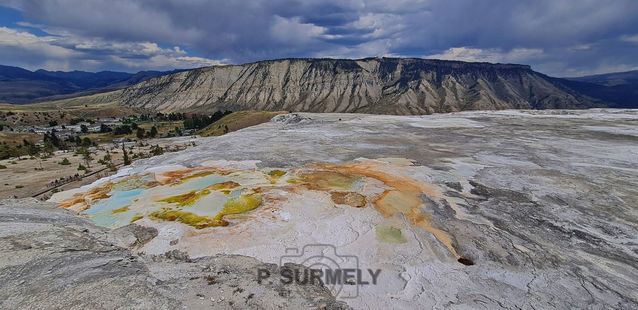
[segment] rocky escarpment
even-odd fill
[[[318,285],[283,285],[277,282],[259,284],[256,279],[257,268],[264,268],[275,274],[278,267],[272,264],[265,264],[251,257],[235,255],[221,255],[191,259],[181,252],[173,251],[161,256],[150,257],[135,255],[125,247],[134,248],[151,239],[157,234],[156,230],[132,225],[112,231],[93,225],[90,221],[75,216],[64,210],[55,208],[53,204],[29,200],[0,200],[0,309],[202,309],[206,308],[229,309],[255,308],[259,309],[304,308],[347,309],[348,305],[336,301],[325,287]]]
[[[240,110],[250,109],[279,111],[283,110],[317,112],[343,112],[397,114],[420,114],[482,109],[557,108],[583,108],[592,106],[596,103],[563,86],[560,82],[532,70],[529,66],[402,58],[370,58],[357,60],[319,59],[288,59],[256,62],[242,65],[216,66],[187,71],[152,79],[135,85],[124,90],[119,101],[126,105],[149,108],[161,111],[184,111],[193,110],[210,111],[227,109]]]

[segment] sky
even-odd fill
[[[638,0],[306,0],[0,0],[0,64],[17,66],[29,69],[102,71],[107,70],[134,72],[142,70],[167,70],[225,64],[237,64],[261,60],[294,57],[360,58],[369,57],[413,57],[471,61],[530,64],[534,70],[554,76],[564,77],[633,70],[638,69]]]

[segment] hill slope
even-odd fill
[[[568,78],[566,79],[577,81],[590,83],[608,86],[627,85],[634,85],[638,84],[638,70],[632,70],[634,71],[619,72],[579,77]]]
[[[286,59],[227,66],[219,66],[196,69],[151,79],[123,90],[120,102],[126,105],[149,108],[162,111],[207,110],[249,110],[329,112],[350,112],[396,114],[418,114],[467,110],[521,108],[584,108],[600,104],[566,87],[557,79],[552,79],[523,65],[476,63],[434,60],[398,58],[369,58],[356,60],[320,59]]]
[[[54,77],[44,75],[17,67],[5,66],[0,66],[0,102],[20,103],[28,101],[34,98],[56,95],[56,94],[69,93],[80,89],[68,81]]]
[[[219,120],[211,124],[198,132],[198,134],[205,137],[210,136],[218,136],[226,133],[231,132],[270,121],[275,116],[287,113],[284,111],[237,111],[223,117]]]
[[[17,67],[5,66],[0,65],[0,102],[17,103],[26,103],[45,100],[55,96],[83,95],[113,90],[129,86],[151,78],[180,71],[165,72],[157,71],[142,71],[135,74],[131,73],[107,71],[97,72],[72,71],[70,72],[38,70],[34,72]]]
[[[597,98],[606,102],[609,102],[611,107],[624,108],[638,108],[638,70],[632,71],[604,74],[572,78],[568,78],[565,84],[577,91],[591,97]]]

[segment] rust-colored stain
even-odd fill
[[[89,206],[85,201],[84,195],[82,194],[82,195],[73,197],[65,200],[60,203],[59,207],[67,209],[79,204],[82,204],[82,207],[80,211],[83,211],[89,208]]]
[[[385,217],[391,217],[399,213],[404,215],[412,224],[421,228],[430,233],[450,251],[455,257],[459,257],[453,245],[453,239],[448,233],[432,225],[430,215],[426,214],[422,212],[423,202],[420,195],[426,195],[432,198],[440,198],[442,195],[439,189],[432,185],[422,183],[413,179],[407,177],[399,176],[382,171],[379,163],[366,161],[366,162],[347,164],[321,164],[317,165],[318,168],[350,176],[359,176],[377,179],[393,189],[387,190],[376,199],[373,204],[378,211]]]
[[[174,203],[181,207],[190,206],[192,205],[204,196],[210,194],[210,190],[206,189],[199,191],[192,191],[182,194],[175,195],[163,198],[158,200],[158,202]]]
[[[89,208],[91,203],[101,199],[109,198],[113,185],[111,182],[109,182],[101,186],[90,189],[88,192],[81,194],[75,196],[64,201],[60,203],[59,207],[67,209],[77,205],[81,205],[78,211],[83,211]]]
[[[156,175],[159,183],[163,185],[171,184],[176,185],[181,184],[191,179],[196,178],[202,177],[214,174],[223,175],[227,175],[231,173],[231,171],[223,169],[210,167],[197,167],[193,168],[188,168],[164,172],[160,174]]]
[[[405,217],[411,224],[430,233],[449,250],[452,255],[459,257],[453,245],[454,241],[452,236],[434,224],[432,216],[424,211],[425,204],[421,197],[425,195],[434,200],[443,198],[442,192],[434,185],[418,181],[409,177],[393,173],[391,169],[401,168],[375,161],[363,161],[346,164],[317,164],[293,170],[272,170],[266,174],[270,177],[269,185],[261,184],[247,189],[240,198],[233,198],[225,205],[226,215],[239,214],[256,209],[262,205],[261,194],[275,187],[295,194],[306,190],[313,190],[328,193],[335,204],[343,204],[362,209],[369,201],[381,215],[386,218],[397,216]],[[191,179],[215,174],[220,175],[229,175],[233,170],[209,167],[195,167],[160,173],[155,175],[156,181],[146,181],[144,185],[148,188],[160,185],[176,185]],[[229,223],[223,220],[223,216],[212,218],[178,210],[168,209],[154,212],[151,217],[155,219],[181,222],[199,229],[209,227],[225,226]],[[165,198],[160,201],[190,205],[202,197],[216,190],[229,195],[231,190],[243,186],[236,182],[227,181],[211,185],[205,188]],[[59,207],[86,210],[97,200],[109,197],[114,185],[110,182],[94,188],[82,195],[77,195],[61,203]],[[358,186],[366,186],[365,178],[378,180],[384,184],[386,188],[380,195],[372,196],[359,191]],[[278,178],[289,174],[286,185],[274,185],[272,178]]]
[[[344,173],[331,169],[327,169],[323,170],[304,172],[299,177],[302,184],[309,189],[326,191],[331,190],[350,190],[355,183],[362,178],[352,175],[354,174]]]
[[[382,171],[379,163],[366,161],[364,162],[349,164],[319,164],[317,167],[351,176],[353,175],[373,178],[381,181],[387,185],[403,192],[408,192],[424,194],[434,198],[441,198],[441,193],[437,187],[427,184],[422,183],[413,179],[407,177],[399,176]]]
[[[331,197],[332,201],[336,204],[342,204],[357,208],[361,208],[366,206],[366,197],[358,193],[354,192],[332,192]]]
[[[233,181],[224,181],[226,182],[217,183],[206,187],[206,189],[213,190],[228,190],[236,188],[240,186],[242,186],[238,183]]]
[[[459,256],[456,250],[452,244],[453,240],[451,236],[446,232],[436,227],[431,224],[431,215],[424,213],[418,208],[413,208],[407,216],[413,225],[417,226],[431,233],[438,240],[445,245],[448,250],[456,257],[458,258]]]

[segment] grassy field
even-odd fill
[[[150,113],[144,109],[129,107],[119,106],[113,103],[102,104],[70,105],[38,104],[20,105],[0,104],[0,124],[4,125],[13,126],[45,125],[50,121],[56,121],[61,124],[67,123],[72,119],[77,119],[82,118],[87,119],[94,119],[116,117],[123,117],[145,113]]]
[[[166,136],[167,134],[172,133],[174,134],[175,128],[180,128],[178,129],[183,130],[183,121],[157,121],[155,122],[150,122],[138,123],[138,127],[143,128],[146,132],[150,132],[151,129],[154,125],[158,131],[158,137]],[[138,140],[135,129],[131,134],[116,135],[111,132],[103,133],[91,133],[83,135],[82,137],[88,137],[91,141],[95,141],[99,143],[105,143],[110,142],[117,138],[128,138],[132,140]]]
[[[91,183],[99,178],[116,173],[103,162],[107,153],[111,158],[110,162],[119,168],[123,162],[122,146],[109,143],[105,143],[91,148],[90,158],[85,158],[73,151],[57,151],[47,158],[23,156],[19,158],[13,158],[0,160],[0,174],[3,178],[0,182],[0,199],[16,196],[20,198],[29,197],[51,188],[54,182],[71,178],[77,174],[81,177],[90,176],[66,183],[64,189],[68,189]],[[136,144],[127,146],[128,155],[130,160],[134,161],[141,158],[152,156],[153,145],[157,145],[167,151],[174,151],[178,149],[184,149],[190,146],[190,141],[195,138],[157,139],[145,140],[143,145]],[[86,167],[91,171],[78,170],[80,164]],[[93,176],[92,172],[100,172]],[[66,158],[67,163],[63,164]]]
[[[289,113],[285,111],[272,112],[264,111],[238,111],[225,116],[219,120],[203,129],[198,132],[199,135],[204,136],[218,136],[223,134],[259,124],[270,121],[274,116]]]
[[[41,135],[33,133],[20,133],[4,132],[0,132],[0,143],[15,144],[22,144],[24,140],[34,143],[42,139]]]

